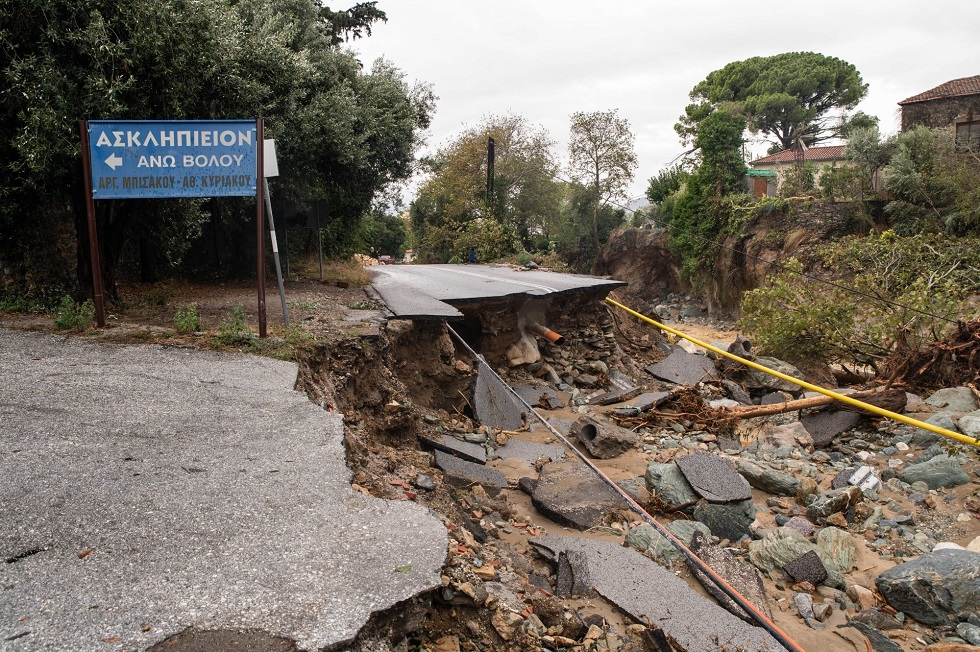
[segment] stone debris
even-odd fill
[[[875,583],[880,594],[892,607],[927,625],[945,625],[968,619],[970,615],[980,612],[980,554],[958,550],[942,550],[927,554],[889,569],[879,575]]]
[[[820,585],[827,579],[828,573],[825,567],[816,552],[811,550],[784,565],[783,570],[791,579],[793,583],[808,582],[814,586]]]
[[[842,410],[826,409],[813,414],[802,417],[800,422],[810,436],[814,446],[818,448],[824,448],[830,445],[836,437],[853,428],[861,421],[862,417],[859,413]]]

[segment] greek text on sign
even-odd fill
[[[238,196],[254,196],[256,192],[257,139],[255,122],[247,120],[226,121],[89,121],[89,138],[92,167],[93,199]]]

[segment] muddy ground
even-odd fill
[[[275,355],[295,355],[301,369],[297,387],[326,409],[343,413],[353,488],[376,497],[421,502],[439,514],[451,532],[442,589],[379,615],[358,642],[357,650],[427,650],[434,652],[547,649],[631,651],[664,649],[646,626],[635,622],[597,595],[560,598],[555,595],[555,570],[527,542],[540,534],[572,534],[623,544],[625,533],[641,520],[627,509],[611,512],[603,525],[578,534],[536,512],[529,496],[517,487],[521,478],[536,475],[535,464],[488,462],[506,476],[510,486],[491,498],[481,487],[450,487],[419,442],[419,436],[484,436],[494,443],[516,438],[538,443],[558,443],[547,429],[531,427],[505,432],[484,428],[473,419],[471,388],[476,374],[473,356],[438,323],[388,322],[365,288],[329,279],[296,278],[285,284],[292,329],[284,328],[275,283],[269,284],[267,302],[270,340],[282,346],[258,345],[254,339],[217,340],[214,335],[230,326],[236,305],[245,307],[247,328],[256,330],[254,284],[171,283],[120,287],[121,302],[110,307],[108,328],[82,336],[117,342],[155,342],[168,345],[237,348]],[[594,387],[580,387],[577,395],[586,396],[607,390],[612,369],[651,391],[666,388],[643,372],[643,367],[665,356],[659,332],[594,300],[577,300],[548,308],[549,326],[569,338],[562,350],[542,344],[542,352],[557,367],[599,369]],[[510,369],[503,354],[518,336],[514,315],[520,305],[504,303],[488,307],[467,307],[456,331],[512,384],[544,384],[526,365]],[[820,632],[808,627],[793,605],[794,587],[783,579],[763,578],[773,621],[806,650],[871,650],[864,636],[852,627],[840,628],[852,614],[836,608]],[[642,444],[613,459],[596,462],[615,481],[641,477],[650,461],[668,462],[685,449],[659,447],[671,431],[669,421],[637,427]],[[956,520],[978,485],[974,481],[954,491],[951,498],[916,516],[947,539],[965,545],[980,533],[977,519]],[[859,544],[853,572],[847,575],[848,583],[874,588],[873,579],[901,557],[882,555]],[[737,336],[732,325],[694,316],[678,327],[707,342],[729,343]],[[887,634],[902,650],[920,650],[943,635],[913,624]],[[755,490],[759,526],[772,531],[777,514],[792,514],[794,507]],[[175,331],[175,312],[194,303],[203,331],[183,334]],[[559,393],[563,406],[542,412],[550,419],[572,421],[582,414],[568,391]],[[51,317],[5,315],[4,326],[52,329]],[[741,430],[743,437],[782,421],[779,415]],[[904,496],[895,495],[895,508],[915,509]],[[603,333],[612,334],[613,347],[602,350]],[[745,554],[745,544],[727,543],[736,554]],[[702,591],[685,568],[676,572]],[[488,593],[485,585],[502,586],[503,595]],[[595,416],[609,415],[613,408],[594,408]],[[684,515],[653,514],[665,522]]]

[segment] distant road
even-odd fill
[[[484,265],[389,265],[372,267],[372,285],[396,319],[460,319],[464,316],[452,304],[496,300],[519,296],[543,296],[590,292],[603,296],[616,287],[625,286],[624,282],[591,276],[560,273],[536,270],[517,270],[508,266]]]

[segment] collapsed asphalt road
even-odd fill
[[[190,627],[207,630],[254,630],[295,640],[300,649],[319,649],[351,641],[371,615],[438,585],[448,540],[443,524],[418,504],[378,500],[352,491],[344,457],[342,416],[325,413],[293,388],[297,366],[268,359],[150,346],[105,346],[40,334],[0,330],[0,554],[0,636],[4,650],[142,650]]]

